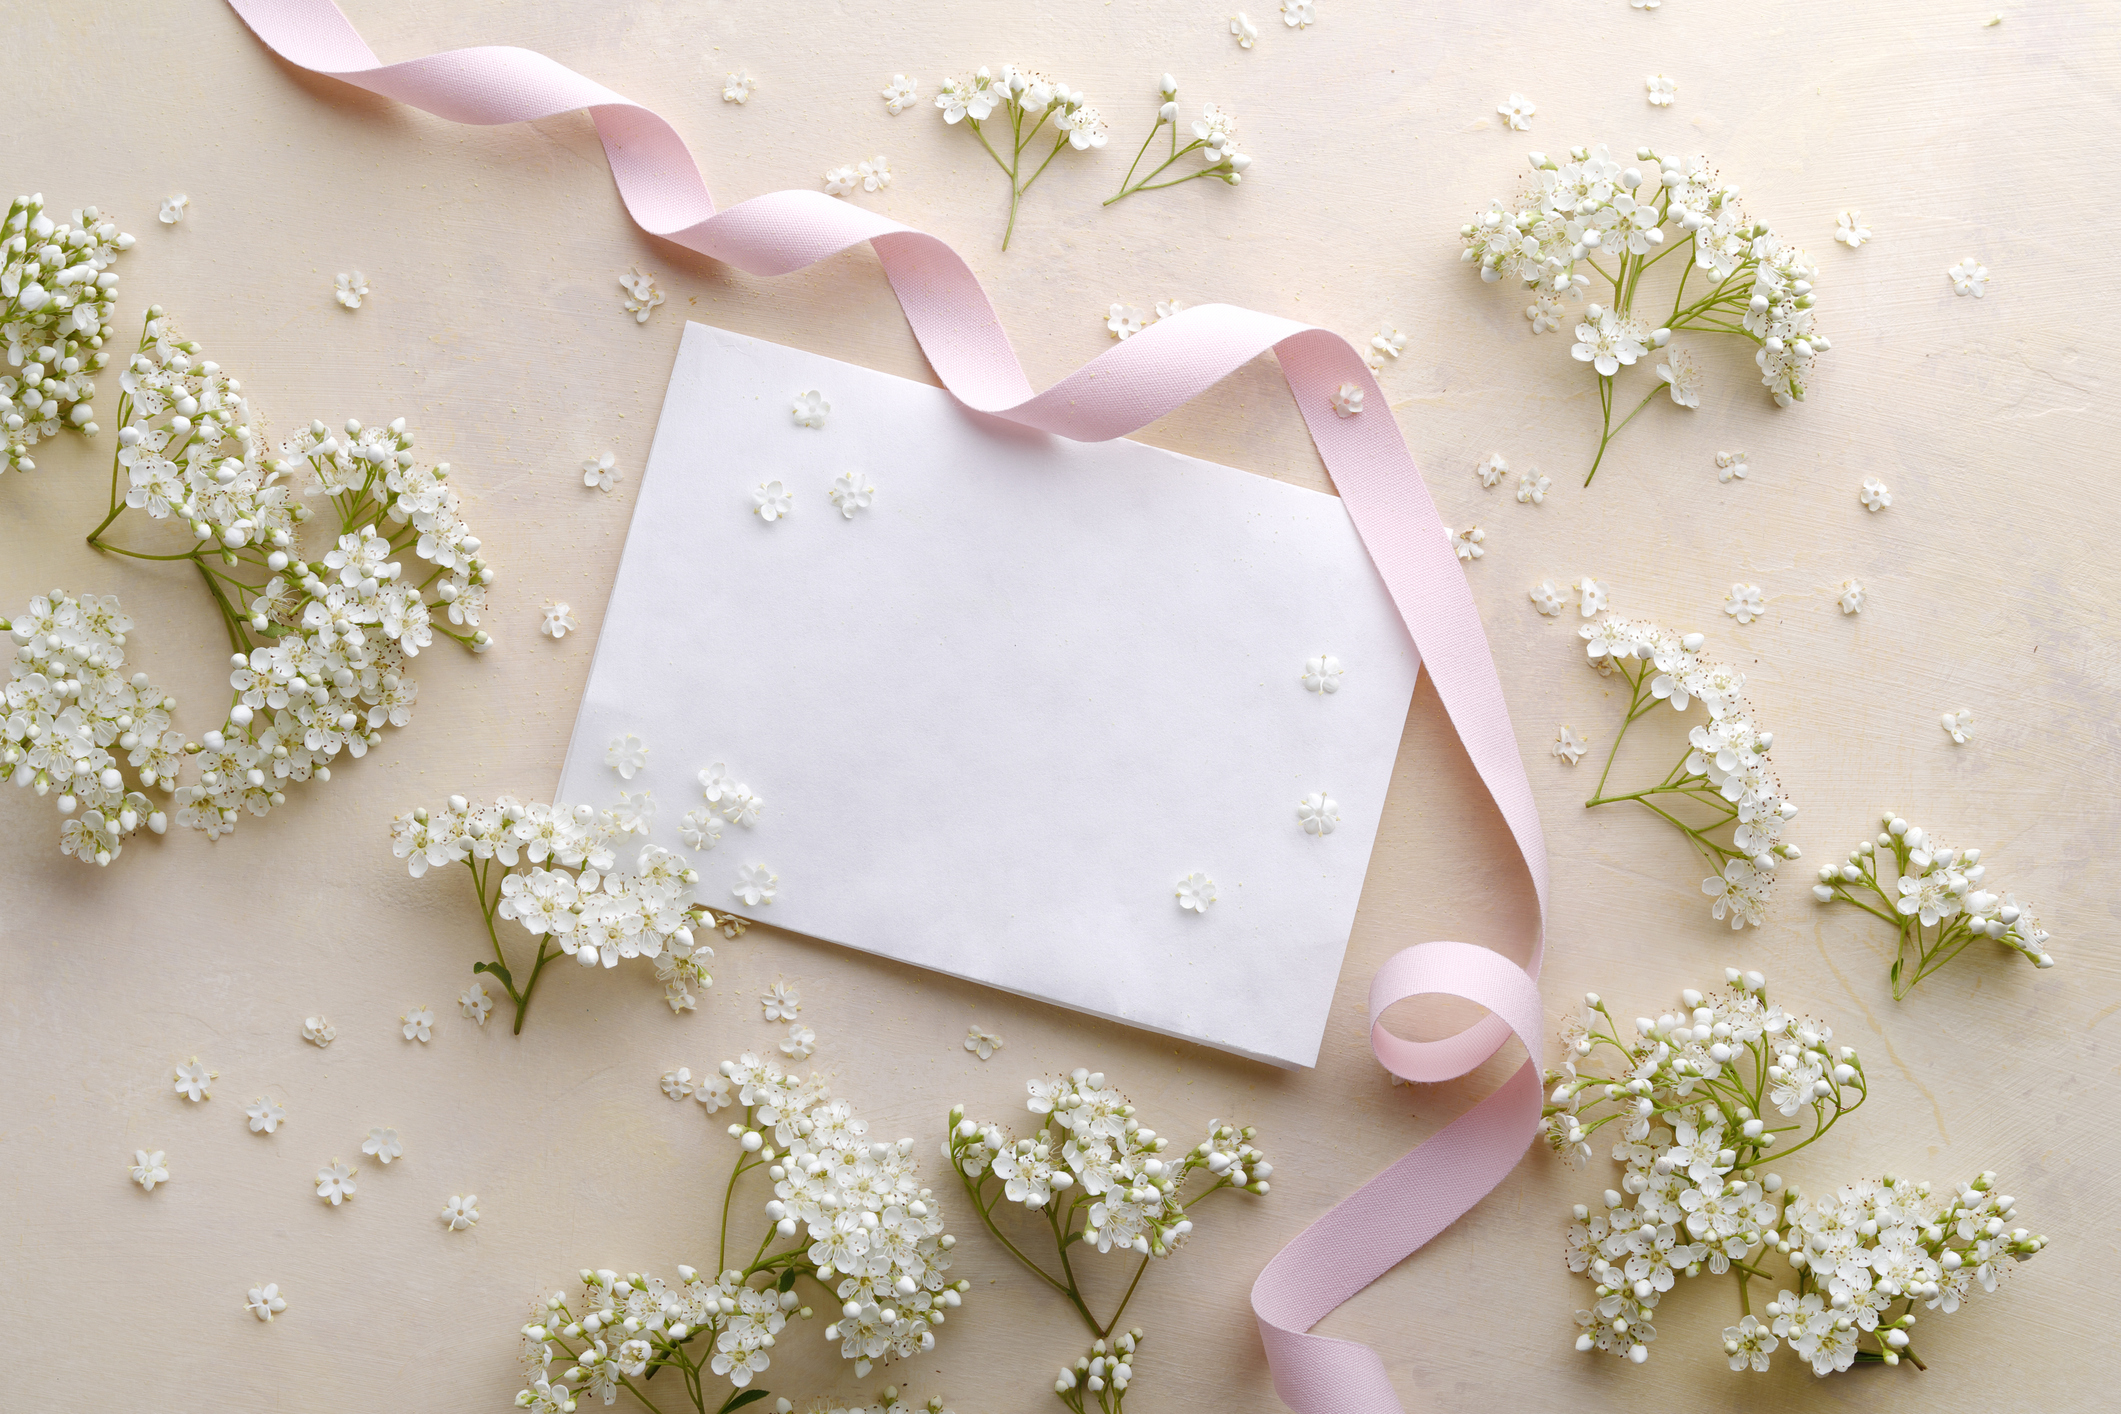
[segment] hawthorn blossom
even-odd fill
[[[763,1019],[770,1022],[794,1020],[800,1013],[802,1004],[798,990],[784,979],[776,978],[772,988],[760,997]]]
[[[1574,586],[1582,617],[1590,618],[1606,608],[1609,600],[1608,590],[1605,585],[1589,576],[1584,576]]]
[[[777,877],[767,866],[760,864],[749,864],[740,869],[736,883],[732,890],[733,895],[749,906],[757,906],[772,903],[778,882]]]
[[[1302,29],[1316,22],[1315,4],[1311,0],[1282,0],[1281,13],[1286,26]]]
[[[1516,131],[1529,130],[1531,118],[1536,114],[1536,106],[1521,94],[1513,93],[1495,110],[1504,118],[1506,128]]]
[[[1325,792],[1315,792],[1301,799],[1297,807],[1297,817],[1302,831],[1315,837],[1322,837],[1333,832],[1340,822],[1337,802]]]
[[[1700,406],[1701,370],[1685,350],[1673,346],[1668,352],[1665,361],[1656,365],[1656,372],[1660,380],[1668,385],[1670,398],[1674,404],[1696,410]]]
[[[791,513],[794,503],[792,494],[781,480],[776,479],[762,484],[752,493],[755,512],[769,524]]]
[[[830,405],[817,390],[811,390],[794,396],[792,410],[795,422],[799,425],[815,429],[823,428],[830,413]]]
[[[1175,892],[1181,909],[1204,915],[1210,905],[1217,901],[1218,893],[1215,884],[1206,874],[1196,871],[1178,880]]]
[[[608,451],[582,462],[583,484],[587,487],[610,492],[621,479],[621,473],[615,469],[615,454]]]
[[[989,1060],[1004,1044],[1001,1037],[974,1025],[968,1028],[963,1047],[983,1061]]]
[[[1765,612],[1761,588],[1757,585],[1734,583],[1726,597],[1724,611],[1742,625],[1751,623]]]
[[[1229,23],[1229,32],[1234,36],[1239,47],[1248,50],[1254,46],[1258,37],[1257,27],[1241,10],[1231,17]]]
[[[476,1207],[477,1198],[475,1194],[454,1195],[448,1199],[439,1218],[446,1223],[448,1231],[462,1231],[467,1230],[478,1223],[480,1215]]]
[[[894,117],[918,102],[918,85],[916,80],[900,72],[894,75],[890,82],[880,92],[889,113]]]
[[[173,225],[181,221],[190,202],[189,196],[178,192],[162,200],[158,218],[161,223]]]
[[[318,1171],[316,1192],[318,1197],[337,1207],[355,1195],[357,1171],[334,1159],[330,1165]]]
[[[798,1059],[808,1058],[815,1050],[816,1034],[812,1028],[799,1022],[789,1022],[786,1034],[778,1043],[778,1048],[784,1053]]]
[[[424,1007],[418,1007],[409,1011],[401,1017],[403,1038],[408,1041],[417,1041],[424,1044],[431,1040],[431,1029],[434,1018],[431,1009]]]
[[[1648,102],[1653,106],[1669,106],[1673,103],[1676,93],[1676,83],[1670,78],[1662,74],[1654,74],[1646,77],[1645,84]]]
[[[1841,612],[1845,615],[1857,614],[1864,607],[1866,600],[1866,589],[1861,583],[1853,579],[1844,580],[1838,602]]]
[[[1874,477],[1865,477],[1858,497],[1870,512],[1876,512],[1889,507],[1892,503],[1892,495],[1881,479]]]
[[[1970,256],[1948,269],[1947,274],[1953,286],[1955,294],[1959,296],[1971,295],[1977,299],[1984,297],[1989,275],[1988,269]]]
[[[1330,653],[1307,659],[1300,680],[1306,690],[1322,696],[1334,694],[1339,690],[1344,671],[1337,658]]]
[[[1834,239],[1852,249],[1859,248],[1871,240],[1872,234],[1868,226],[1863,222],[1860,212],[1853,210],[1843,210],[1837,217],[1837,227]]]
[[[246,1107],[249,1130],[254,1133],[273,1133],[286,1116],[285,1110],[277,1104],[259,1097]]]
[[[361,271],[340,272],[336,277],[335,297],[338,303],[348,309],[359,309],[369,292],[369,285]]]
[[[1561,613],[1566,603],[1565,594],[1549,581],[1543,580],[1528,592],[1528,596],[1538,612],[1544,616],[1553,616]]]
[[[1483,488],[1492,488],[1500,482],[1509,469],[1507,461],[1500,452],[1493,452],[1475,468]]]
[[[210,1098],[210,1083],[218,1077],[218,1072],[209,1069],[193,1055],[189,1062],[174,1068],[174,1091],[195,1104]]]
[[[397,1131],[391,1128],[377,1127],[371,1129],[361,1145],[362,1152],[376,1158],[386,1166],[405,1152]]]
[[[1117,339],[1122,341],[1142,331],[1147,318],[1140,309],[1115,302],[1109,306],[1104,322],[1107,330]]]
[[[664,302],[665,296],[657,287],[654,276],[643,272],[636,266],[631,269],[630,274],[619,277],[619,282],[627,294],[623,302],[626,310],[635,316],[637,323],[646,323],[653,309]]]
[[[1520,473],[1515,494],[1518,503],[1542,504],[1547,493],[1552,484],[1551,479],[1534,469],[1528,469]]]
[[[646,766],[648,754],[646,746],[638,736],[631,732],[613,739],[606,747],[606,764],[625,780],[630,780]]]
[[[1642,332],[1636,323],[1613,310],[1593,305],[1588,307],[1589,321],[1577,324],[1576,341],[1571,350],[1573,357],[1580,361],[1592,363],[1598,374],[1604,377],[1613,377],[1620,367],[1632,365],[1645,351]]]
[[[1965,744],[1971,736],[1973,727],[1973,712],[1963,709],[1956,712],[1946,712],[1941,715],[1943,729],[1955,744]]]
[[[1343,382],[1331,396],[1331,405],[1337,416],[1343,419],[1360,414],[1363,409],[1364,391],[1353,382]]]
[[[1470,560],[1482,557],[1485,553],[1483,542],[1486,534],[1481,527],[1473,526],[1455,531],[1446,526],[1446,538],[1452,544],[1458,559]]]
[[[473,1019],[478,1026],[483,1028],[494,1005],[494,1000],[485,990],[483,983],[476,981],[458,998],[461,1014],[468,1019]]]
[[[152,1151],[136,1150],[133,1164],[129,1171],[131,1180],[144,1190],[151,1192],[157,1184],[168,1181],[169,1177],[165,1152],[160,1150]]]
[[[1556,740],[1552,748],[1552,754],[1572,766],[1578,764],[1588,745],[1587,741],[1574,733],[1571,727],[1564,725],[1560,729]]]
[[[1719,482],[1727,483],[1734,479],[1744,479],[1750,470],[1745,451],[1719,451],[1715,454],[1714,461],[1717,470]]]
[[[756,80],[746,69],[727,73],[722,94],[723,101],[740,105],[747,103],[756,87]]]
[[[540,632],[557,640],[579,626],[572,616],[570,606],[564,601],[551,601],[544,606]]]
[[[260,1322],[270,1322],[287,1307],[287,1303],[282,1296],[276,1283],[265,1283],[248,1289],[246,1307]]]

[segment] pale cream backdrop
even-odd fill
[[[2099,1408],[2115,1314],[2115,749],[2113,332],[2106,211],[2120,59],[2111,9],[2091,4],[1923,3],[1397,5],[1324,0],[1306,33],[1254,0],[1258,47],[1237,49],[1215,4],[354,4],[352,18],[386,59],[486,41],[535,47],[669,116],[725,204],[884,152],[897,180],[862,203],[950,240],[978,271],[1039,386],[1097,354],[1106,304],[1228,300],[1365,336],[1389,320],[1411,336],[1381,381],[1448,523],[1481,522],[1489,553],[1469,569],[1553,851],[1553,930],[1543,986],[1556,1019],[1589,987],[1633,1015],[1740,962],[1866,1054],[1872,1102],[1790,1170],[1815,1185],[1890,1169],[1949,1185],[1994,1167],[2053,1246],[1994,1296],[1919,1329],[1930,1371],[1730,1374],[1717,1341],[1737,1306],[1727,1280],[1695,1281],[1663,1303],[1654,1358],[1640,1369],[1569,1348],[1586,1285],[1561,1265],[1566,1210],[1612,1181],[1535,1153],[1467,1220],[1324,1324],[1381,1350],[1410,1408]],[[1427,687],[1418,692],[1319,1068],[1287,1074],[763,929],[725,947],[701,1011],[673,1018],[644,969],[549,975],[522,1039],[456,1014],[483,932],[461,876],[409,880],[387,845],[391,814],[454,793],[551,790],[683,319],[691,317],[916,378],[931,378],[868,251],[781,279],[754,279],[645,237],[628,223],[585,115],[490,131],[462,128],[280,65],[219,4],[15,6],[3,181],[65,209],[98,202],[140,238],[121,266],[120,329],[161,301],[277,422],[411,419],[425,452],[448,459],[499,574],[489,655],[423,654],[412,726],[214,847],[191,835],[137,841],[106,871],[59,857],[50,802],[0,791],[0,1203],[12,1404],[64,1409],[507,1408],[526,1301],[581,1268],[712,1264],[709,1236],[732,1148],[715,1123],[657,1093],[658,1073],[772,1043],[755,996],[779,974],[800,985],[822,1065],[881,1133],[937,1142],[951,1101],[1009,1121],[1027,1076],[1087,1064],[1117,1077],[1154,1127],[1181,1135],[1220,1115],[1255,1122],[1276,1166],[1271,1198],[1212,1207],[1183,1257],[1148,1278],[1130,1316],[1150,1331],[1133,1409],[1276,1410],[1245,1292],[1283,1240],[1507,1074],[1514,1051],[1457,1085],[1392,1089],[1363,1043],[1367,978],[1398,947],[1453,936],[1524,954],[1529,894]],[[1526,588],[1588,572],[1611,585],[1616,608],[1703,631],[1749,673],[1810,864],[1847,850],[1886,804],[1989,856],[2056,931],[2052,973],[1976,949],[1900,1005],[1890,999],[1882,928],[1851,910],[1816,910],[1795,868],[1758,933],[1711,923],[1683,842],[1650,817],[1581,808],[1595,775],[1548,754],[1563,722],[1605,749],[1618,707],[1564,620],[1538,617]],[[1698,412],[1653,405],[1583,489],[1596,412],[1590,377],[1455,258],[1458,223],[1520,180],[1526,150],[1600,141],[1710,154],[1758,214],[1816,253],[1828,355],[1806,406],[1774,410],[1742,349],[1694,338],[1714,381]],[[225,647],[191,576],[90,552],[115,440],[38,447],[36,474],[0,480],[0,605],[57,585],[124,596],[136,662],[177,690],[192,734],[219,718]],[[952,1200],[969,1299],[931,1356],[877,1374],[967,1414],[1052,1408],[1049,1373],[1086,1345],[1070,1314],[998,1252]],[[892,119],[876,90],[1014,60],[1087,90],[1114,123],[1111,147],[1053,163],[1001,254],[1004,186],[971,137],[926,106]],[[1142,433],[1146,441],[1317,487],[1327,481],[1267,359]],[[1257,166],[1241,190],[1201,183],[1100,209],[1149,121],[1159,73],[1238,114]],[[408,1151],[337,1211],[312,1197],[312,1174],[376,1124],[397,1127]],[[852,1390],[818,1321],[776,1348],[773,1390]],[[1492,450],[1556,478],[1543,507],[1480,488],[1472,467]],[[644,327],[621,311],[617,275],[639,263],[671,296]],[[208,1104],[175,1098],[168,1072],[194,1053],[221,1073]],[[133,1148],[166,1149],[173,1179],[150,1196],[125,1179]],[[1734,579],[1763,585],[1769,612],[1741,629],[1720,611]],[[1994,272],[1986,299],[1955,298],[1943,272],[1970,254]],[[268,1328],[240,1309],[252,1283],[278,1281],[290,1309]],[[626,477],[611,496],[583,489],[577,463],[609,449]],[[557,644],[535,630],[548,598],[570,601],[583,629]],[[474,1190],[485,1220],[469,1234],[443,1231],[442,1201]],[[249,1134],[241,1107],[265,1094],[290,1112],[276,1136]],[[359,267],[374,291],[357,314],[332,303],[333,274]],[[1503,132],[1494,107],[1515,90],[1539,105],[1530,133]],[[419,1003],[438,1014],[432,1045],[401,1041],[396,1018]],[[1856,253],[1829,240],[1850,205],[1878,232]],[[972,1021],[1007,1040],[986,1065],[960,1048]],[[1743,448],[1751,476],[1719,485],[1713,452]],[[1936,718],[1965,706],[1977,735],[1954,748]],[[734,67],[759,79],[748,107],[719,99]],[[328,1052],[300,1041],[304,1015],[338,1025]],[[1645,74],[1678,80],[1672,108],[1645,104]],[[1857,504],[1864,475],[1891,484],[1889,512]],[[1870,586],[1860,618],[1833,602],[1850,575]],[[181,226],[156,224],[160,197],[192,196]]]

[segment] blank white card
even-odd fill
[[[969,411],[941,389],[691,323],[676,360],[557,798],[603,806],[622,788],[654,790],[653,841],[691,857],[711,906],[819,938],[1281,1065],[1314,1064],[1416,677],[1417,655],[1338,498],[1130,442],[1070,443]],[[697,772],[718,761],[764,802],[755,825],[728,824],[711,853],[684,847],[678,821],[704,803]],[[626,784],[604,763],[607,744],[631,732],[648,745],[648,770]],[[740,869],[757,863],[778,876],[772,901],[749,907],[731,893]],[[1338,803],[1338,827],[1319,837],[1300,828],[1298,802],[1317,791]],[[847,470],[875,489],[871,505],[845,517],[827,490]],[[1202,914],[1180,908],[1176,884],[1197,871],[1213,881],[1218,897]],[[1305,661],[1330,653],[1344,669],[1331,695],[1304,687]],[[779,480],[794,509],[771,523],[755,512],[754,490]],[[813,389],[831,406],[822,428],[799,425],[790,406]]]

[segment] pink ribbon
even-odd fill
[[[1078,441],[1122,437],[1190,400],[1250,360],[1272,349],[1344,504],[1404,621],[1466,751],[1509,826],[1539,899],[1542,925],[1527,968],[1466,942],[1432,942],[1400,951],[1375,977],[1370,994],[1371,1042],[1380,1062],[1405,1079],[1435,1082],[1468,1073],[1516,1035],[1532,1056],[1504,1086],[1313,1223],[1266,1265],[1252,1299],[1279,1395],[1300,1414],[1391,1414],[1402,1409],[1377,1354],[1359,1344],[1308,1334],[1309,1328],[1471,1208],[1508,1174],[1538,1129],[1541,1094],[1537,1066],[1542,1010],[1537,992],[1547,888],[1544,842],[1490,653],[1463,572],[1381,392],[1355,349],[1334,332],[1230,305],[1203,305],[1147,327],[1040,394],[1033,391],[985,293],[962,259],[941,240],[814,191],[771,192],[719,213],[683,140],[661,117],[538,53],[508,46],[465,49],[384,65],[330,0],[229,0],[260,40],[286,61],[465,124],[500,125],[586,108],[593,116],[623,202],[643,230],[755,274],[787,274],[865,241],[872,244],[927,358],[946,388],[971,408]],[[1393,1002],[1425,993],[1468,997],[1491,1014],[1451,1038],[1418,1044],[1393,1035],[1378,1020]],[[1330,399],[1343,381],[1362,389],[1366,412],[1342,419]]]

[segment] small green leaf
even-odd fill
[[[769,1391],[762,1389],[749,1389],[735,1392],[731,1398],[722,1405],[717,1414],[728,1414],[732,1411],[754,1402],[767,1398]]]
[[[792,1290],[798,1273],[793,1268],[783,1269],[777,1284],[777,1290],[784,1293]]]
[[[506,967],[500,964],[481,961],[473,964],[472,969],[474,973],[486,973],[496,976],[512,993],[513,989],[512,975]]]

